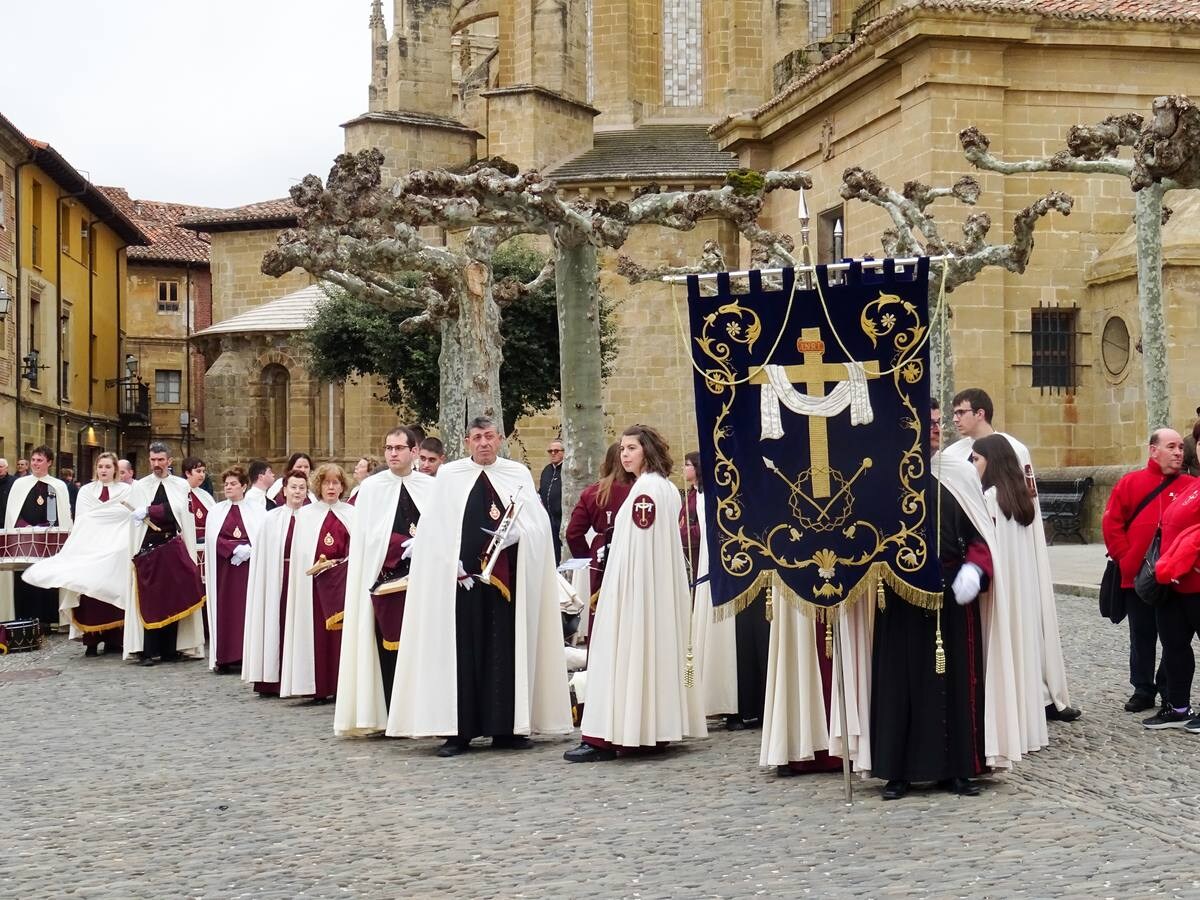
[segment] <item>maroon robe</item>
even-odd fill
[[[295,514],[290,517],[283,550],[282,567],[282,579],[280,595],[279,634],[279,657],[282,662],[285,628],[288,589],[290,570],[290,557],[295,525]],[[265,695],[278,695],[280,690],[280,681],[272,682],[255,682],[253,688],[257,693]]]
[[[336,695],[341,638],[342,616],[344,609],[347,566],[344,563],[313,577],[313,589],[314,673],[317,698],[329,698]],[[343,559],[348,556],[350,536],[346,527],[332,510],[327,514],[319,532],[313,562],[317,562],[322,556],[329,560]]]
[[[684,503],[679,516],[679,526],[681,541],[688,566],[689,580],[694,582],[697,576],[700,542],[702,538],[697,511],[697,503],[702,501],[702,497],[694,487],[687,490]]]
[[[217,559],[215,565],[218,602],[215,608],[215,665],[220,666],[240,664],[242,658],[249,568],[248,561],[235,567],[230,560],[235,547],[250,543],[238,505],[232,504],[226,516],[216,540]]]
[[[608,502],[602,505],[598,498],[599,484],[595,483],[586,487],[570,517],[565,535],[572,558],[591,557],[590,578],[591,595],[588,607],[588,634],[591,635],[604,569],[604,562],[597,559],[598,551],[607,545],[612,536],[613,525],[617,512],[628,496],[632,483],[614,481],[611,486]],[[595,534],[589,546],[586,538],[589,527]]]

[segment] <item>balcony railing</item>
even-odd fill
[[[120,384],[120,417],[127,424],[143,424],[148,425],[150,421],[150,410],[149,385],[138,382]]]

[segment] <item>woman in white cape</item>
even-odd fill
[[[106,452],[97,456],[93,480],[80,488],[77,498],[76,516],[70,535],[59,553],[35,564],[22,574],[23,581],[38,587],[61,589],[61,610],[69,616],[71,640],[81,640],[89,657],[97,656],[99,644],[103,643],[106,652],[121,652],[129,582],[129,534],[130,511],[123,503],[130,491],[130,485],[116,481],[117,459],[114,453]]]
[[[625,430],[621,439],[621,464],[636,480],[616,518],[589,651],[588,695],[581,728],[583,743],[563,755],[569,763],[613,760],[619,751],[655,750],[686,737],[707,736],[703,705],[698,691],[684,683],[691,605],[678,522],[681,506],[679,491],[667,480],[673,468],[668,445],[655,429],[637,424]]]
[[[1043,693],[1042,624],[1036,565],[1023,548],[1030,544],[1025,536],[1029,528],[1037,527],[1035,509],[1020,463],[1008,440],[1001,434],[992,434],[973,442],[969,458],[980,474],[987,510],[995,524],[996,552],[1000,556],[993,564],[1008,574],[1007,603],[1015,682],[1016,705],[1022,753],[1033,752],[1049,744]]]

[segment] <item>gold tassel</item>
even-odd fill
[[[691,690],[695,685],[695,678],[694,657],[692,644],[689,637],[689,643],[686,655],[684,674],[684,687]]]
[[[774,596],[773,585],[769,583],[765,589],[765,617],[768,622],[773,621],[774,613]]]
[[[828,622],[826,623],[825,646],[825,655],[827,659],[833,659],[833,646],[834,642],[833,637],[833,631],[832,624]]]
[[[944,675],[946,671],[946,657],[940,625],[940,610],[938,610],[935,640],[935,673],[939,675]]]
[[[877,607],[880,612],[883,612],[886,608],[886,595],[883,578],[880,576],[876,589],[876,597]]]

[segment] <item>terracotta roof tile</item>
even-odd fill
[[[865,26],[850,46],[789,82],[776,95],[751,113],[756,117],[781,104],[786,98],[819,79],[825,73],[836,68],[861,49],[870,38],[881,32],[886,32],[901,19],[913,14],[914,9],[945,12],[957,11],[993,15],[1037,15],[1052,19],[1105,22],[1141,22],[1180,25],[1200,25],[1200,4],[1192,0],[893,0],[892,4],[883,4],[882,8],[890,10]],[[729,116],[711,127],[711,132],[735,117]]]
[[[213,212],[208,208],[176,203],[132,199],[123,187],[99,187],[100,191],[119,209],[138,226],[151,242],[146,247],[130,247],[127,252],[130,262],[172,262],[205,266],[209,261],[209,241],[206,234],[178,227],[178,222],[187,217]]]
[[[198,231],[211,232],[243,230],[253,227],[290,227],[296,225],[300,210],[289,198],[280,198],[227,209],[211,209],[199,214],[187,217],[179,223],[182,227]]]

